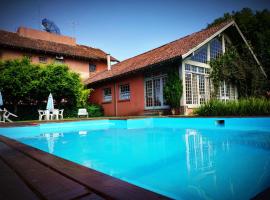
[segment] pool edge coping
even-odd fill
[[[12,123],[0,123],[0,128],[10,127],[14,127],[33,126],[38,126],[41,124],[59,123],[68,122],[78,122],[93,121],[98,120],[96,121],[103,120],[133,120],[157,118],[162,118],[166,119],[171,118],[178,118],[176,119],[182,118],[184,119],[201,118],[199,119],[204,118],[208,119],[215,118],[247,118],[270,118],[270,115],[254,116],[181,116],[173,115],[170,115],[166,116],[130,116],[124,117],[126,116],[120,117],[112,117],[92,118],[72,119],[61,120],[39,121],[38,120],[17,122],[16,121]]]

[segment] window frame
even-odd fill
[[[103,102],[112,102],[112,91],[111,87],[105,87],[107,88],[103,88]],[[106,94],[106,90],[110,91],[109,94]]]
[[[37,57],[39,58],[39,63],[47,63],[48,58],[45,56],[41,56]],[[41,60],[41,58],[42,58],[42,59]],[[45,60],[42,60],[43,59]]]
[[[161,75],[144,78],[144,104],[145,110],[163,109],[167,109],[171,106],[165,104],[167,103],[166,102],[164,96],[164,92],[163,92],[167,79],[167,74],[163,74]],[[160,86],[158,87],[159,89],[160,105],[154,105],[157,104],[158,98],[156,93],[157,92],[155,86]],[[159,84],[156,83],[159,82]]]
[[[119,87],[119,100],[122,101],[129,100],[131,99],[131,95],[130,84],[128,83],[124,83],[126,84],[120,84]],[[128,89],[126,92],[125,89],[126,89],[128,88]],[[123,88],[123,92],[122,90]]]
[[[207,86],[211,85],[206,81],[209,81],[209,68],[204,64],[202,65],[198,63],[198,65],[193,62],[189,62],[185,61],[183,67],[184,67],[185,85],[184,89],[185,89],[184,93],[185,97],[184,105],[186,105],[189,107],[196,107],[202,104],[203,104],[210,99],[210,92],[211,88]],[[196,70],[192,70],[195,69],[196,67]]]
[[[217,97],[220,100],[225,102],[233,100],[237,100],[238,96],[237,94],[237,90],[236,86],[225,81],[221,81],[217,92],[218,92]]]
[[[188,58],[192,61],[196,62],[205,63],[205,65],[208,61],[208,44],[207,44],[205,45],[204,45],[192,53],[192,55]]]
[[[210,46],[210,53],[209,51],[210,55],[208,56],[210,56],[210,60],[213,60],[219,57],[223,54],[222,50],[223,46],[221,37],[216,37],[214,38],[210,41],[208,45]]]
[[[96,64],[90,63],[89,64],[89,73],[97,72],[96,71],[96,66],[97,68]],[[92,68],[94,65],[94,70],[91,70],[91,66]]]

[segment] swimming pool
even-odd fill
[[[0,128],[0,134],[58,156],[72,161],[153,191],[175,199],[248,199],[270,186],[270,118],[148,118],[144,119],[116,120],[103,120],[57,123],[40,124],[40,126],[5,128]],[[216,120],[224,120],[225,124],[218,124]]]

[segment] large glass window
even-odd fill
[[[186,104],[202,104],[206,102],[210,97],[210,83],[209,74],[208,76],[209,71],[207,68],[195,66],[193,65],[185,64],[185,90]]]
[[[120,85],[119,90],[119,99],[122,100],[126,100],[130,99],[130,88],[129,84],[124,84],[126,85]]]
[[[192,73],[192,92],[193,104],[198,104],[198,75],[194,73]]]
[[[185,76],[185,80],[186,96],[186,104],[192,104],[192,95],[191,80],[191,73],[186,73]]]
[[[207,44],[206,44],[194,52],[193,53],[189,58],[190,60],[203,63],[207,63],[209,56],[209,59],[215,59],[221,55],[222,55],[223,51],[222,50],[222,41],[221,37],[217,37],[213,39]],[[225,39],[225,43],[228,44],[227,39]],[[209,53],[210,55],[207,54]],[[209,46],[209,50],[208,48]],[[226,48],[226,45],[225,46]]]
[[[237,99],[237,93],[236,95],[237,90],[236,90],[235,86],[224,81],[223,80],[220,84],[219,88],[217,92],[217,95],[220,100],[225,101]]]
[[[164,87],[166,82],[167,78],[166,76],[156,76],[158,77],[147,78],[145,81],[145,107],[148,108],[152,108],[154,109],[158,108],[162,108],[167,107],[163,94]]]
[[[152,107],[153,105],[153,82],[151,78],[150,80],[146,80],[145,83],[145,99],[146,107]]]
[[[210,43],[210,59],[215,59],[221,55],[222,55],[222,43],[220,39],[216,38],[214,38]]]
[[[205,76],[203,75],[198,75],[199,92],[200,98],[200,104],[201,104],[205,103],[206,91],[205,93],[206,89],[205,80]]]
[[[223,54],[222,41],[222,37],[216,37],[207,44],[200,48],[191,55],[188,59],[194,61],[199,62],[197,63],[189,61],[190,64],[185,64],[185,95],[185,103],[192,105],[197,105],[205,103],[206,101],[210,99],[210,95],[214,93],[212,85],[209,77],[210,73],[210,67],[207,63],[207,59],[215,59],[219,57],[219,56]],[[231,99],[237,99],[237,91],[235,87],[228,83],[222,82],[217,92],[219,98],[225,101]],[[229,45],[227,40],[225,36],[225,41],[226,45]],[[206,64],[201,64],[205,62]]]
[[[112,97],[111,88],[104,88],[103,91],[103,100],[104,102],[108,102],[112,101]]]
[[[198,50],[193,53],[195,54],[191,56],[191,60],[204,63],[207,63],[207,45],[206,45],[202,47]]]

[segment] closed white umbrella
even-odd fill
[[[46,109],[50,111],[54,110],[54,108],[53,97],[51,93],[49,94],[51,95],[49,95],[47,104]]]
[[[0,92],[0,106],[3,106],[3,101],[1,91]]]

